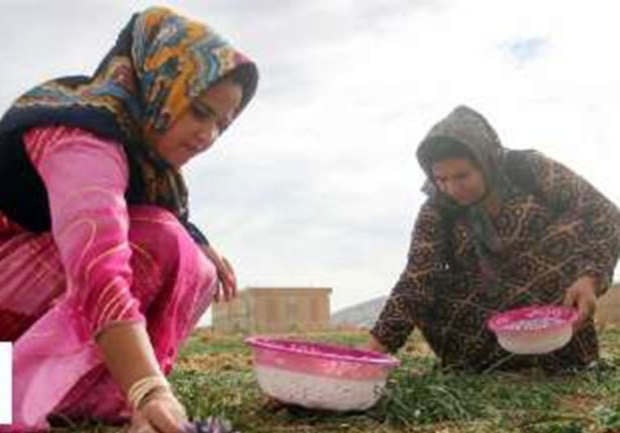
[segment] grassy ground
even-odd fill
[[[547,378],[539,372],[520,374],[498,373],[474,376],[433,370],[434,360],[424,343],[414,337],[399,355],[404,364],[391,376],[385,396],[376,407],[366,413],[346,416],[285,409],[275,405],[262,395],[253,375],[250,354],[240,337],[216,337],[205,331],[196,331],[182,350],[179,363],[172,377],[173,384],[192,417],[199,420],[214,413],[232,420],[239,432],[309,432],[313,433],[402,432],[502,432],[547,433],[620,432],[620,330],[607,330],[601,334],[603,366],[575,374]],[[309,336],[317,340],[354,345],[365,343],[366,335],[360,332],[341,332]]]

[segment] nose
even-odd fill
[[[457,181],[448,180],[444,184],[442,189],[445,194],[453,198],[455,198],[459,196],[463,193],[463,186]]]
[[[198,138],[200,145],[201,150],[206,150],[216,141],[220,134],[219,128],[215,125],[209,125],[208,127],[202,128],[198,134]]]
[[[453,191],[454,187],[452,182],[448,180],[444,180],[442,181],[437,183],[439,190],[445,194],[450,195]]]

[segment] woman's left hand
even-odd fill
[[[576,323],[577,327],[582,325],[587,319],[593,316],[596,309],[597,302],[596,291],[597,280],[594,278],[589,276],[585,276],[578,279],[566,290],[564,301],[565,306],[574,307],[578,310],[579,317]]]
[[[203,246],[202,249],[205,254],[212,262],[215,266],[217,271],[218,280],[214,297],[216,302],[220,301],[223,297],[224,301],[229,301],[236,297],[237,293],[237,280],[233,269],[227,259],[219,255],[215,249],[211,246]]]

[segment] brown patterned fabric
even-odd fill
[[[578,331],[567,346],[548,355],[534,356],[510,355],[498,345],[494,335],[486,329],[485,323],[493,312],[535,304],[561,304],[566,289],[581,276],[590,275],[601,281],[596,294],[601,295],[609,286],[620,251],[620,213],[615,205],[582,178],[561,164],[534,151],[509,151],[501,147],[495,133],[483,117],[467,107],[459,107],[432,129],[417,153],[422,167],[429,173],[424,148],[437,136],[455,138],[470,148],[499,195],[501,203],[499,213],[493,217],[477,206],[458,209],[442,196],[428,182],[424,189],[431,195],[419,212],[413,231],[407,265],[370,333],[393,353],[401,347],[415,327],[419,329],[444,366],[460,367],[479,371],[497,367],[512,368],[539,366],[549,370],[585,366],[598,358],[598,346],[595,329],[591,320]]]

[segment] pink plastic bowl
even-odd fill
[[[560,306],[532,306],[495,314],[489,320],[487,325],[496,335],[501,346],[508,351],[518,354],[542,354],[551,352],[560,348],[569,342],[572,337],[574,323],[578,317],[577,311],[571,308]]]
[[[307,408],[340,411],[363,410],[368,409],[376,403],[385,387],[386,381],[390,371],[399,365],[399,361],[394,357],[380,353],[327,344],[259,337],[252,337],[244,340],[253,350],[255,371],[261,388],[266,394],[285,403],[300,405]]]

